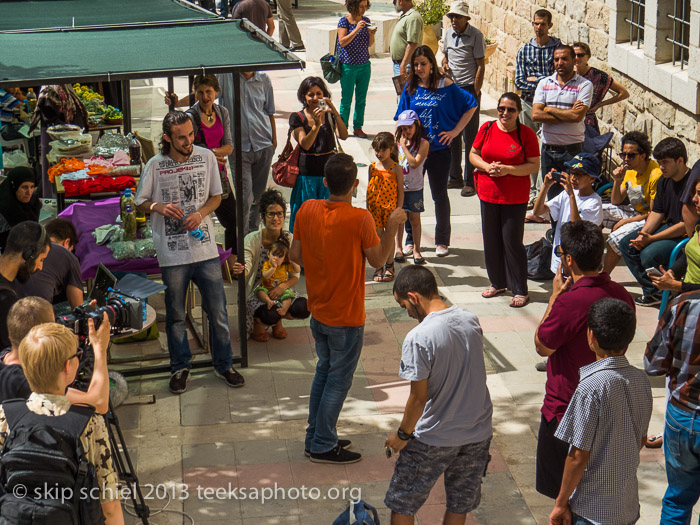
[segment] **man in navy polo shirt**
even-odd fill
[[[564,224],[561,228],[561,244],[555,247],[562,261],[553,281],[553,292],[546,311],[535,333],[535,343],[537,354],[549,358],[547,364],[547,381],[538,438],[536,474],[536,490],[553,499],[557,497],[561,486],[565,462],[569,448],[568,444],[555,437],[555,433],[579,382],[579,369],[593,362],[596,356],[590,351],[587,338],[587,316],[591,305],[600,299],[610,297],[622,300],[634,308],[632,297],[621,285],[611,281],[607,273],[598,273],[604,251],[605,241],[599,227],[591,222],[583,220]]]

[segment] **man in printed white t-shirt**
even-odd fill
[[[185,321],[186,314],[185,299],[188,286],[193,281],[202,295],[202,305],[209,318],[211,351],[215,373],[231,387],[242,387],[246,381],[232,366],[233,360],[222,276],[211,213],[220,205],[222,190],[216,157],[211,151],[194,145],[194,128],[186,112],[172,111],[164,117],[161,153],[153,157],[144,167],[135,200],[138,210],[151,214],[153,239],[166,290],[166,330],[172,376],[169,383],[170,391],[177,394],[185,392],[190,373],[192,355],[189,347]]]
[[[584,220],[590,221],[597,225],[601,225],[603,220],[602,199],[593,189],[592,184],[600,176],[601,166],[600,160],[594,155],[587,153],[580,153],[563,165],[568,171],[563,176],[563,180],[557,184],[565,190],[553,198],[544,202],[550,188],[557,183],[551,173],[546,174],[545,179],[535,202],[533,213],[538,216],[549,212],[552,221],[556,222],[550,270],[556,274],[560,263],[559,247],[561,238],[561,228],[566,222]]]

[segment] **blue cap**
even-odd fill
[[[583,171],[588,175],[596,179],[600,178],[601,168],[601,161],[597,156],[589,153],[582,152],[578,154],[570,160],[564,163],[565,166],[571,170],[574,169]]]
[[[398,119],[397,126],[409,126],[418,121],[419,121],[419,117],[415,111],[410,109],[404,111],[399,115]]]

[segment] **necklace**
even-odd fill
[[[208,122],[211,123],[215,120],[214,119],[213,114],[214,114],[213,109],[212,109],[211,113],[206,113],[205,111],[205,115],[208,117]]]

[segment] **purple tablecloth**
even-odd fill
[[[157,258],[143,258],[119,260],[114,259],[112,252],[106,245],[98,246],[92,233],[98,227],[109,224],[115,224],[120,211],[119,204],[119,196],[99,201],[74,203],[57,216],[69,220],[76,226],[78,241],[74,251],[81,263],[81,276],[83,280],[94,278],[99,263],[103,263],[109,270],[155,274],[161,273]],[[219,257],[222,265],[230,254],[230,250],[225,251],[219,248]]]

